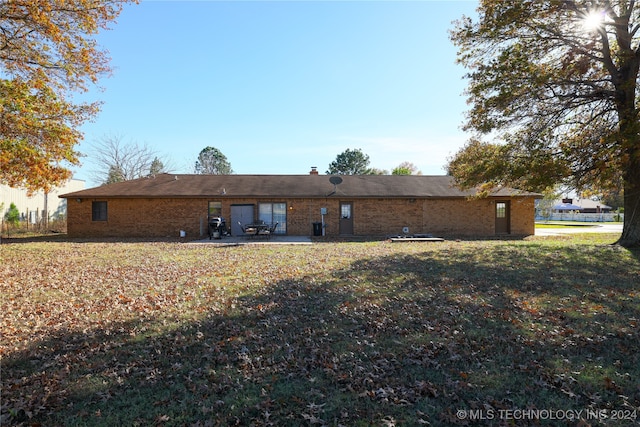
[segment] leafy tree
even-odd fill
[[[406,161],[405,161],[392,170],[392,175],[420,175],[422,174],[413,163]]]
[[[50,0],[12,0],[0,2],[0,182],[15,187],[24,187],[32,193],[38,190],[46,191],[68,179],[71,174],[67,166],[79,164],[79,153],[73,149],[82,138],[80,125],[95,116],[98,110],[98,103],[76,103],[70,99],[73,92],[87,92],[89,84],[96,84],[100,76],[109,72],[108,58],[104,52],[98,49],[94,36],[118,16],[123,4],[132,0],[74,0],[70,1]]]
[[[4,218],[7,223],[15,227],[19,224],[20,218],[20,213],[15,204],[11,203],[9,208],[5,214]]]
[[[109,170],[107,178],[103,183],[104,184],[109,184],[126,181],[125,176],[121,168],[117,166],[113,165],[109,167]]]
[[[548,220],[551,216],[553,212],[553,208],[561,198],[563,194],[559,187],[548,187],[543,193],[543,198],[537,202],[537,206],[536,210],[538,215]]]
[[[158,158],[157,153],[145,144],[142,145],[132,141],[127,143],[123,142],[123,137],[115,135],[107,135],[99,139],[93,148],[92,160],[96,165],[96,169],[94,175],[97,181],[106,184],[135,179],[159,173],[166,172],[163,162]]]
[[[374,168],[368,168],[366,174],[373,175],[389,175],[389,171],[384,169]]]
[[[156,175],[164,172],[165,170],[164,163],[157,157],[155,157],[150,166],[149,173],[151,175]]]
[[[605,190],[623,184],[626,212],[623,233],[618,243],[624,246],[640,246],[640,122],[638,114],[637,82],[640,65],[640,8],[635,1],[622,0],[564,1],[480,0],[478,21],[466,17],[457,22],[450,39],[458,46],[458,62],[469,69],[468,97],[471,106],[465,128],[478,134],[449,161],[448,170],[462,188],[470,188],[480,184],[485,192],[500,185],[508,185],[529,190],[541,191],[560,182],[581,190],[587,188]],[[495,136],[497,142],[482,142],[481,135]],[[585,26],[588,21],[596,24],[589,28]]]
[[[15,204],[11,203],[9,208],[5,214],[3,218],[8,224],[7,229],[7,236],[10,232],[10,226],[17,227],[20,221],[20,213]],[[0,208],[4,208],[4,203],[0,204]],[[2,230],[0,228],[0,233]]]
[[[94,114],[94,105],[75,106],[59,98],[51,88],[43,87],[37,91],[32,90],[30,85],[22,81],[0,79],[0,182],[13,187],[25,187],[30,194],[40,189],[47,192],[54,186],[67,180],[70,176],[70,172],[62,163],[78,165],[78,154],[73,147],[79,142],[82,136],[75,128]]]
[[[616,210],[621,207],[624,207],[624,195],[620,193],[614,192],[610,192],[602,194],[601,199],[603,203],[609,206],[614,210]]]
[[[224,154],[219,150],[217,148],[208,146],[201,151],[195,164],[195,174],[212,174],[216,175],[233,174],[233,171],[231,165]]]
[[[410,175],[412,174],[410,169],[405,167],[402,167],[398,166],[392,170],[392,175]]]
[[[369,167],[369,156],[363,153],[361,149],[348,149],[337,155],[336,160],[330,163],[329,168],[326,172],[327,174],[346,175],[358,175],[371,174],[372,170]]]

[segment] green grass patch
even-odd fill
[[[589,222],[567,221],[552,221],[546,222],[536,222],[534,227],[538,229],[553,228],[584,228],[597,227],[603,223],[595,222]],[[612,222],[607,224],[613,224]],[[619,222],[615,224],[620,224]]]
[[[2,369],[2,424],[31,425],[463,425],[510,424],[497,412],[529,409],[622,411],[626,419],[584,419],[588,424],[631,425],[640,405],[640,253],[610,245],[615,235],[580,234],[556,237],[532,237],[519,241],[486,241],[394,244],[385,242],[329,243],[307,246],[263,246],[221,247],[175,243],[28,242],[3,245],[0,272],[0,313]],[[493,411],[494,420],[472,420],[459,416],[463,411]],[[558,420],[524,419],[517,425],[557,425]]]

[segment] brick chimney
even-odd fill
[[[313,175],[319,175],[318,170],[317,172],[317,168],[316,166],[312,166],[311,169],[310,173],[308,174]]]

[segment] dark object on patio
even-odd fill
[[[313,227],[313,235],[316,236],[322,236],[322,226],[323,226],[322,222],[314,222],[312,223]]]
[[[208,221],[208,231],[209,239],[219,239],[223,236],[228,235],[228,232],[226,228],[226,220],[222,217],[210,217]]]
[[[270,227],[264,228],[259,228],[257,232],[257,234],[261,236],[265,236],[269,239],[275,232],[279,223],[278,222],[277,222]]]
[[[241,227],[242,231],[245,236],[254,236],[258,233],[258,229],[252,225],[243,225],[239,220],[238,222],[239,226]]]

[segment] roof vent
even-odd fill
[[[312,166],[311,168],[310,175],[319,175],[318,170],[317,172],[317,168],[316,166]]]

